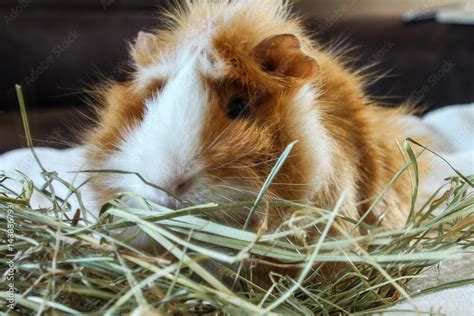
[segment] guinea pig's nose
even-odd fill
[[[192,179],[188,178],[179,178],[175,183],[173,190],[176,195],[180,196],[184,194],[189,190],[192,185]]]

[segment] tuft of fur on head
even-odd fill
[[[403,163],[403,157],[398,150],[397,141],[403,139],[400,117],[408,112],[402,109],[392,110],[379,107],[363,92],[367,78],[345,66],[340,57],[321,47],[308,36],[298,18],[291,15],[288,2],[275,0],[259,1],[202,1],[184,1],[174,10],[164,13],[165,25],[151,34],[141,33],[131,49],[134,66],[133,78],[127,83],[110,82],[103,90],[103,104],[98,125],[86,137],[90,164],[95,169],[121,169],[139,173],[149,181],[178,193],[180,185],[187,184],[183,198],[194,203],[246,200],[255,198],[275,162],[290,142],[298,142],[265,198],[295,200],[331,210],[343,191],[348,192],[343,211],[345,215],[355,218],[362,216],[370,203],[380,193]],[[374,223],[380,220],[389,229],[403,224],[410,202],[409,177],[401,177],[384,197],[378,207],[366,219]],[[99,200],[105,201],[120,191],[140,192],[147,198],[169,206],[170,197],[126,175],[102,173],[95,181]],[[236,96],[248,101],[248,113],[236,118],[229,117],[228,106]],[[276,229],[294,210],[276,208],[270,210],[270,229]],[[240,212],[221,214],[219,219],[241,227],[247,216],[247,209]],[[257,230],[264,219],[264,212],[257,212],[250,229]]]

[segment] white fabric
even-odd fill
[[[430,136],[435,142],[431,147],[446,159],[457,169],[464,174],[469,175],[474,174],[474,104],[447,107],[430,113],[421,119],[406,117],[407,122],[413,121],[413,128],[409,130],[410,136],[423,135]],[[416,297],[412,300],[413,305],[405,302],[395,306],[392,310],[415,310],[415,306],[419,312],[438,312],[448,315],[474,315],[474,286],[465,286],[461,288],[447,290],[424,296]],[[45,169],[49,171],[56,171],[61,178],[72,183],[77,186],[89,176],[85,174],[68,173],[84,168],[83,149],[79,147],[74,149],[60,150],[45,148],[36,148],[36,152]],[[410,286],[416,291],[421,289],[456,280],[474,278],[474,256],[468,254],[464,259],[453,262],[443,262],[438,270],[432,269],[423,273],[424,279],[415,279]],[[15,174],[15,170],[19,170],[28,175],[38,187],[45,183],[40,174],[41,170],[33,158],[29,149],[18,149],[0,156],[0,169],[10,174]],[[441,159],[433,157],[433,167],[429,175],[422,179],[421,194],[429,196],[444,182],[444,178],[455,174]],[[36,192],[34,196],[34,205],[48,207],[48,200]],[[63,185],[56,183],[54,187],[57,195],[63,197],[68,193],[68,189]],[[89,202],[94,199],[87,198],[91,193],[86,185],[81,191],[83,195],[83,202]],[[88,211],[97,216],[95,205],[87,204]],[[394,315],[413,315],[413,312],[393,312],[385,314]],[[70,202],[75,210],[79,206],[76,199],[72,198]]]
[[[34,151],[46,172],[55,171],[58,177],[66,181],[75,187],[80,186],[89,176],[89,174],[79,173],[75,172],[86,168],[84,156],[84,151],[82,147],[73,148],[61,150],[57,149],[36,147]],[[38,189],[46,183],[41,174],[43,170],[36,161],[31,150],[27,148],[23,148],[10,151],[0,156],[0,171],[4,171],[7,175],[17,179],[24,179],[18,171],[28,176],[33,182]],[[98,213],[97,206],[92,203],[93,200],[89,186],[85,185],[80,191],[82,196],[82,200],[87,210],[93,217],[97,217]],[[47,208],[52,206],[50,200],[35,190],[31,200],[31,205],[36,208]],[[70,191],[67,186],[55,180],[52,184],[54,188],[55,195],[61,198],[65,198]],[[73,212],[80,207],[78,200],[74,194],[68,201],[71,205],[71,212],[66,215],[70,216],[74,216]],[[11,182],[7,186],[19,193],[21,191],[21,187],[18,182]]]
[[[416,133],[429,136],[434,142],[430,147],[448,161],[452,166],[465,175],[474,175],[474,104],[451,106],[429,113],[422,119],[423,125],[417,125]],[[384,315],[414,315],[414,311],[425,312],[432,312],[436,314],[453,315],[474,315],[474,285],[459,287],[413,298],[412,304],[405,301],[395,306],[390,310],[405,310],[401,312],[388,312]],[[410,286],[414,292],[449,282],[474,278],[474,254],[468,254],[461,260],[449,262],[442,262],[437,269],[429,269],[421,274],[425,278],[412,280]],[[433,167],[430,173],[422,179],[420,196],[427,197],[433,194],[438,187],[443,183],[445,178],[455,174],[448,165],[439,158],[433,157]]]
[[[390,312],[386,312],[382,315],[389,316],[394,316],[415,315],[417,311],[421,315],[437,315],[460,316],[474,315],[474,286],[465,286],[445,290],[422,296],[416,297],[413,300],[413,305],[406,302],[401,303],[392,308]],[[426,314],[430,312],[433,314]]]

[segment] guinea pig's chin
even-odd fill
[[[182,202],[181,202],[175,198],[170,196],[162,196],[164,197],[160,197],[154,201],[153,200],[149,200],[151,201],[162,206],[172,210],[177,210],[181,208],[182,208],[183,205]]]
[[[159,205],[171,210],[178,210],[183,207],[183,203],[171,196],[169,196],[158,194],[159,195],[151,196],[140,196],[143,198],[147,201],[151,203]],[[143,207],[143,203],[137,200],[136,198],[132,197],[128,197],[125,201],[126,204],[132,207],[138,208],[142,208]]]

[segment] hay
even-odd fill
[[[473,244],[474,195],[470,190],[474,177],[457,176],[446,180],[446,185],[435,192],[426,204],[415,211],[414,203],[406,224],[402,229],[388,232],[342,216],[338,213],[343,197],[332,211],[286,201],[243,201],[238,203],[192,206],[175,211],[142,199],[136,194],[121,194],[103,208],[98,223],[86,223],[79,211],[74,218],[68,218],[65,213],[73,213],[67,200],[56,199],[48,186],[38,188],[25,176],[19,179],[0,172],[0,232],[9,238],[0,245],[0,263],[7,268],[0,283],[0,303],[7,307],[13,297],[16,307],[10,314],[52,313],[112,315],[134,312],[141,315],[182,314],[324,314],[369,313],[382,311],[402,298],[412,299],[406,285],[425,268],[433,267],[441,261],[457,259]],[[272,205],[291,207],[300,210],[276,231],[255,233],[208,221],[209,212],[230,212],[243,206],[253,210]],[[297,279],[273,273],[273,286],[265,290],[250,282],[247,263],[264,258],[292,266],[299,265],[303,272]],[[159,256],[148,254],[118,240],[117,236],[127,227],[137,225],[164,249]],[[363,226],[364,233],[356,238],[346,233],[336,239],[328,235],[329,228],[337,229],[336,218],[350,222],[354,227]],[[52,209],[35,209],[30,206],[30,199],[34,190],[42,191],[52,201]],[[291,237],[303,234],[304,228],[316,230],[319,238],[304,246],[294,244]],[[326,276],[314,265],[317,261],[343,263],[343,271]],[[417,180],[416,156],[407,142],[405,147],[410,159],[393,181],[410,167]],[[63,181],[56,174],[46,171],[43,175],[48,182]],[[12,189],[14,182],[24,188],[18,192]],[[412,198],[417,199],[416,180]],[[69,199],[76,191],[72,185]],[[276,165],[284,162],[285,153]],[[452,287],[460,284],[452,283],[443,287]],[[474,283],[470,280],[461,283]]]
[[[172,211],[150,202],[142,204],[143,208],[131,208],[124,200],[139,199],[136,195],[122,194],[105,208],[98,223],[88,224],[65,216],[69,206],[65,201],[56,201],[57,209],[45,210],[32,209],[29,204],[34,185],[28,178],[13,179],[2,173],[0,179],[0,229],[4,235],[9,232],[9,222],[14,225],[14,238],[0,246],[1,263],[7,265],[10,257],[14,254],[14,282],[16,289],[15,301],[18,309],[24,313],[55,310],[70,313],[88,312],[113,314],[129,312],[140,306],[154,307],[162,313],[209,313],[215,311],[231,314],[240,313],[248,314],[279,313],[321,314],[363,312],[388,306],[397,301],[406,284],[424,268],[433,266],[443,260],[456,259],[474,242],[473,235],[474,195],[468,192],[469,184],[459,177],[450,178],[443,194],[412,214],[405,227],[398,231],[385,232],[377,227],[366,228],[367,233],[358,237],[329,238],[323,230],[320,238],[306,247],[296,246],[286,237],[301,233],[298,223],[327,223],[326,229],[338,215],[337,210],[327,211],[283,201],[267,202],[273,204],[296,206],[303,211],[282,226],[278,232],[257,234],[207,221],[204,216],[210,212],[228,211],[245,206],[253,207],[252,201],[223,205],[203,205]],[[259,254],[289,264],[302,265],[307,274],[297,280],[284,276],[274,275],[275,284],[267,292],[250,283],[243,275],[236,276],[237,269],[228,268],[247,261]],[[168,251],[162,256],[151,256],[118,241],[116,235],[129,225],[137,225]],[[322,278],[312,270],[313,262],[346,262],[345,271],[332,278]],[[200,263],[212,261],[220,269],[218,275],[231,275],[241,283],[239,290],[230,291],[218,276],[207,271]],[[17,193],[10,189],[12,181],[21,182],[23,190]],[[1,283],[1,289],[8,289],[7,270]],[[232,249],[226,252],[213,250],[211,246]],[[0,292],[0,300],[4,301],[8,296],[8,291]]]

